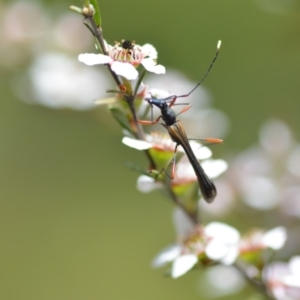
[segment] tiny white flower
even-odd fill
[[[93,99],[105,94],[105,86],[109,84],[110,80],[103,72],[99,72],[80,64],[67,55],[59,53],[44,53],[36,56],[29,69],[28,73],[32,88],[32,96],[30,93],[30,86],[22,87],[25,83],[21,80],[17,85],[16,91],[20,96],[21,99],[29,103],[36,102],[45,106],[58,109],[61,108],[70,108],[80,110],[87,110],[95,107]]]
[[[201,278],[204,282],[201,281],[200,286],[208,295],[210,299],[214,299],[222,297],[239,292],[244,287],[246,283],[244,279],[241,275],[238,270],[231,266],[217,265],[209,268],[205,273],[205,277]],[[226,280],[223,279],[226,278]]]
[[[265,250],[263,249],[269,248],[274,250],[278,250],[282,248],[287,238],[287,233],[285,228],[281,226],[270,230],[265,232],[261,230],[255,230],[247,234],[241,239],[239,249],[240,247],[240,253],[244,253],[253,252],[260,250]]]
[[[288,264],[290,272],[290,274],[285,276],[284,280],[283,280],[286,285],[292,286],[298,288],[300,288],[300,256],[295,256],[290,259]],[[300,293],[300,290],[299,291]]]
[[[276,300],[283,300],[300,299],[300,256],[295,256],[290,259],[288,263],[280,262],[274,262],[266,266],[263,271],[263,279],[267,287]]]
[[[152,148],[164,151],[170,152],[174,152],[176,144],[171,139],[168,134],[166,134],[159,132],[152,132],[150,135],[148,134],[145,135],[145,141],[129,137],[124,137],[121,142],[128,146],[137,150],[144,150]],[[210,158],[212,154],[211,150],[195,141],[191,140],[190,143],[192,149],[195,155],[198,160],[202,160]],[[214,160],[217,162],[211,161],[207,167],[213,175],[213,178],[217,176],[225,171],[227,167],[227,163],[222,160]],[[179,152],[184,153],[184,149],[180,146],[177,150]]]
[[[295,256],[290,259],[289,264],[290,269],[292,273],[297,274],[297,277],[298,275],[300,279],[300,255],[296,256]],[[300,285],[300,281],[299,279],[299,283]]]
[[[133,80],[137,79],[138,75],[136,68],[141,63],[147,71],[157,74],[165,74],[165,67],[161,65],[157,65],[156,61],[157,57],[157,52],[153,46],[149,44],[146,44],[143,46],[136,45],[136,44],[127,40],[123,40],[121,44],[117,43],[115,46],[107,45],[108,55],[100,54],[93,54],[89,53],[81,54],[78,57],[79,61],[84,63],[90,66],[100,64],[110,64],[113,71],[118,75],[124,77],[129,80]]]
[[[155,179],[151,177],[144,175],[140,175],[137,181],[137,189],[141,192],[145,193],[149,193],[154,190],[157,189],[159,189],[163,187],[163,185],[161,182],[155,181]]]

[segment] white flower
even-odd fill
[[[198,254],[204,252],[204,247],[202,241],[198,242],[196,238],[188,247],[188,241],[191,236],[198,237],[197,227],[191,221],[183,210],[178,207],[174,209],[173,215],[173,219],[177,236],[178,242],[169,246],[165,248],[156,256],[152,262],[152,267],[160,267],[172,262],[171,275],[174,278],[181,276],[188,272],[198,261]],[[192,248],[194,249],[192,252]]]
[[[300,161],[300,146],[294,139],[292,133],[286,124],[279,120],[273,119],[265,122],[260,131],[259,142],[257,145],[245,151],[236,157],[234,161],[230,163],[230,171],[227,173],[230,178],[232,187],[241,195],[237,195],[248,205],[259,210],[270,210],[278,207],[282,209],[285,213],[300,218],[299,185],[300,174],[298,165]]]
[[[223,297],[226,295],[234,294],[242,290],[246,283],[244,279],[238,270],[232,266],[216,265],[209,267],[206,271],[201,277],[199,281],[199,293],[201,290],[201,296],[207,299],[215,299]]]
[[[281,249],[284,245],[287,238],[287,233],[284,227],[280,226],[265,232],[261,230],[256,230],[251,232],[242,238],[240,242],[240,252],[241,254],[250,252],[254,252],[268,248],[275,250]]]
[[[174,214],[174,220],[178,238],[178,243],[169,246],[161,251],[154,259],[152,263],[152,267],[161,267],[168,263],[172,262],[171,273],[171,277],[176,278],[183,275],[193,268],[200,261],[202,256],[207,263],[207,258],[217,261],[227,265],[232,264],[235,260],[238,254],[238,243],[240,236],[237,230],[228,225],[216,222],[208,224],[205,228],[199,225],[196,227],[180,208],[176,208]]]
[[[145,140],[139,140],[127,136],[122,139],[122,142],[129,147],[139,150],[155,149],[159,152],[164,152],[173,154],[175,150],[175,144],[167,134],[162,134],[158,132],[155,132],[150,135],[145,135]],[[200,162],[204,170],[210,178],[216,178],[227,169],[227,163],[223,160],[205,160],[210,157],[211,157],[212,153],[210,149],[200,144],[195,141],[191,140],[190,145],[197,159],[206,161]],[[190,163],[186,155],[185,155],[177,162],[175,176],[171,183],[172,187],[197,182],[197,178],[193,168]],[[144,175],[139,177],[137,187],[141,192],[147,193],[163,186],[152,178],[147,178]],[[178,152],[184,153],[183,147],[178,147]],[[168,163],[170,157],[166,157],[169,159],[165,162]]]
[[[146,150],[150,148],[168,153],[173,154],[175,150],[175,143],[165,134],[156,133],[149,135],[145,135],[145,140],[140,140],[128,137],[124,137],[122,141],[125,145],[138,150]],[[175,176],[171,183],[172,187],[197,182],[197,178],[193,168],[190,163],[186,155],[185,155],[177,162],[176,167]],[[227,168],[227,163],[221,159],[215,160],[211,159],[207,161],[201,162],[201,164],[207,174],[211,178],[215,178],[224,172]],[[141,192],[148,193],[155,189],[163,187],[161,183],[154,180],[153,178],[143,175],[138,178],[137,187]],[[197,159],[201,160],[209,158],[212,154],[210,149],[194,141],[190,141],[191,148],[192,148]],[[184,153],[183,147],[178,147],[178,152]]]
[[[300,299],[300,256],[295,256],[290,259],[288,263],[280,262],[275,262],[265,267],[263,271],[263,279],[270,293],[278,300],[289,300]]]
[[[145,135],[145,140],[140,140],[133,138],[129,137],[125,137],[122,139],[122,143],[128,146],[137,150],[146,150],[152,148],[163,151],[172,152],[176,151],[175,150],[176,145],[167,134],[156,132],[152,132],[150,135],[148,134]],[[191,140],[189,142],[192,149],[197,159],[201,160],[208,159],[212,154],[211,150],[207,147],[203,146],[199,143],[195,141]],[[178,153],[179,152],[185,153],[181,146],[177,148]],[[220,162],[222,165],[223,172],[227,169],[224,166],[224,161]],[[221,168],[221,164],[219,170],[222,174]],[[207,167],[209,168],[213,166]]]
[[[182,254],[183,247],[179,244],[172,244],[164,249],[156,256],[152,262],[152,266],[155,268],[164,266],[165,265],[170,262],[172,262],[171,275],[173,278],[177,278],[183,275],[193,268],[194,266],[198,261],[198,257],[194,254],[190,253],[186,254]]]
[[[16,91],[21,99],[29,103],[36,102],[51,108],[69,108],[81,110],[91,109],[95,106],[93,99],[105,94],[105,86],[109,85],[109,80],[107,76],[102,73],[80,64],[68,56],[60,53],[45,53],[36,56],[29,70],[29,77],[32,88],[32,96],[30,93],[30,85],[21,78],[17,83],[17,87]]]
[[[118,75],[124,77],[129,80],[133,80],[137,79],[138,75],[136,68],[141,63],[147,71],[157,74],[165,74],[165,67],[161,65],[157,65],[156,61],[157,57],[157,52],[155,48],[150,44],[146,44],[142,46],[137,45],[126,40],[123,40],[121,44],[117,43],[115,46],[107,45],[108,55],[100,54],[85,53],[78,56],[79,61],[84,63],[90,66],[100,64],[110,64],[113,71]]]
[[[137,189],[141,192],[145,193],[149,193],[154,190],[157,189],[163,188],[163,184],[161,182],[157,181],[156,182],[154,178],[144,175],[140,175],[137,181]]]

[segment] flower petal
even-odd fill
[[[174,260],[180,255],[182,247],[180,245],[176,244],[172,244],[160,251],[153,260],[151,264],[153,268],[161,267]]]
[[[196,255],[192,254],[187,254],[182,256],[181,256],[176,259],[173,264],[171,274],[173,278],[177,278],[183,275],[191,269],[192,269],[194,265],[198,262],[198,258]]]
[[[221,159],[216,159],[214,160],[207,160],[201,163],[202,166],[209,178],[215,178],[217,177],[227,170],[228,166],[227,162]]]
[[[205,251],[206,254],[210,259],[219,261],[225,265],[231,265],[236,259],[239,253],[238,248],[238,244],[226,243],[217,239],[216,239],[214,240],[213,240],[206,246]]]
[[[228,253],[229,249],[229,245],[224,244],[222,241],[214,240],[212,240],[207,246],[205,250],[206,254],[210,259],[215,260],[219,260],[225,256]]]
[[[152,147],[152,144],[148,142],[141,140],[139,140],[127,137],[125,137],[122,139],[122,143],[132,148],[139,150],[144,150],[148,149]]]
[[[289,263],[289,267],[292,273],[299,277],[300,279],[300,256],[298,255],[299,256],[294,256],[290,259]],[[300,285],[300,281],[299,279],[299,283]]]
[[[192,149],[197,159],[202,160],[210,158],[212,155],[212,151],[207,147],[203,146],[197,142],[192,140],[189,141],[189,142]]]
[[[125,62],[114,61],[111,65],[111,69],[118,75],[123,77],[129,80],[135,80],[138,76],[138,72],[135,68],[134,66],[129,63]]]
[[[230,265],[234,263],[237,258],[239,254],[239,251],[238,244],[234,245],[233,246],[232,244],[227,254],[219,261],[225,265]]]
[[[165,74],[166,71],[164,66],[160,65],[157,65],[155,61],[151,58],[144,58],[141,63],[147,71],[157,74]]]
[[[216,238],[229,242],[238,242],[240,237],[239,233],[235,228],[224,223],[218,222],[210,222],[205,228],[205,232],[208,237]]]
[[[153,59],[157,59],[157,51],[153,45],[149,44],[144,44],[146,45],[141,46],[142,53],[144,53],[146,57],[147,56]]]
[[[285,243],[285,242],[287,238],[287,234],[286,229],[282,226],[280,226],[266,232],[263,237],[263,241],[266,246],[272,249],[277,250],[281,249]]]
[[[104,64],[111,63],[113,59],[106,55],[100,54],[88,53],[84,53],[86,54],[81,54],[78,56],[78,60],[81,62],[85,63],[85,64],[90,66],[100,64]]]

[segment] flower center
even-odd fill
[[[110,49],[109,54],[109,55],[113,60],[123,62],[127,62],[136,65],[140,64],[145,55],[142,51],[140,47],[136,45],[134,41],[124,40],[124,39],[120,42],[115,42],[115,46]]]

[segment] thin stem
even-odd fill
[[[242,265],[242,263],[236,262],[233,265],[240,273],[244,278],[253,288],[266,297],[266,299],[274,300],[274,298],[272,296],[268,295],[266,287],[263,283],[256,281],[249,277],[244,269],[244,268]]]
[[[93,16],[89,16],[85,17],[87,18],[91,26],[95,37],[99,43],[103,54],[108,55],[108,52],[105,45],[103,36],[101,28],[97,26],[94,20]],[[118,77],[112,70],[110,64],[106,64],[106,66],[111,74],[116,83],[118,87],[122,84],[121,83]]]

